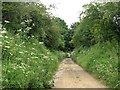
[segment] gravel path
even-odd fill
[[[85,71],[78,65],[71,60],[70,58],[65,58],[67,59],[64,59],[62,63],[61,63],[57,72],[55,76],[54,77],[54,88],[108,88],[102,84],[97,80]]]

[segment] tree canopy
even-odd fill
[[[84,11],[80,14],[80,21],[76,28],[75,33],[73,37],[72,42],[74,43],[75,47],[78,47],[82,45],[82,46],[86,46],[88,47],[97,43],[99,43],[114,40],[112,39],[119,40],[120,36],[120,26],[119,28],[120,23],[118,19],[119,17],[120,19],[120,2],[109,2],[107,3],[92,3],[82,6],[84,7]]]

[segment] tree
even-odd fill
[[[61,48],[62,50],[64,47],[64,41],[61,31],[62,33],[62,30],[67,28],[66,24],[62,19],[51,16],[47,11],[46,7],[42,4],[38,3],[29,3],[31,2],[25,3],[26,2],[22,3],[14,2],[6,3],[7,2],[3,3],[3,27],[4,25],[7,29],[7,30],[15,35],[19,34],[24,39],[28,37],[30,38],[34,37],[35,38],[39,41],[44,43],[48,48],[55,49]],[[6,23],[4,23],[4,21],[9,21],[10,23],[6,25]]]

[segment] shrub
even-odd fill
[[[59,62],[60,57],[64,54],[57,55],[61,52],[53,52],[49,50],[45,47],[43,42],[37,42],[39,41],[34,38],[35,37],[31,38],[27,38],[26,40],[20,39],[22,38],[18,35],[13,35],[7,32],[3,34],[3,38],[2,43],[3,43],[2,52],[2,67],[3,65],[2,71],[3,77],[2,75],[3,81],[2,79],[3,88],[51,88],[53,84],[52,81],[51,81],[56,70],[60,61]]]

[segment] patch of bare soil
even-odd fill
[[[78,65],[71,60],[71,58],[68,58],[64,59],[62,63],[61,63],[57,72],[55,76],[54,77],[54,88],[108,88],[104,85],[100,83],[102,82],[100,82],[93,77],[85,71]]]

